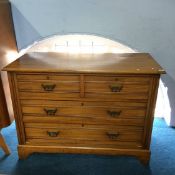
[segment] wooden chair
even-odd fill
[[[10,154],[10,150],[5,141],[0,131],[0,147],[2,148],[6,155],[9,155]]]

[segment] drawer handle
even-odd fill
[[[51,116],[55,116],[56,112],[57,112],[57,108],[51,109],[44,108],[44,112],[45,111],[47,115]]]
[[[41,85],[45,92],[46,91],[53,91],[56,86],[56,84],[41,84]]]
[[[120,134],[118,132],[112,133],[114,132],[106,132],[106,136],[107,135],[109,139],[113,140],[117,139]]]
[[[123,111],[119,110],[121,111],[115,111],[107,110],[107,114],[112,117],[118,117],[121,113]]]
[[[109,85],[109,89],[110,88],[112,92],[120,92],[122,90],[123,86],[119,84],[114,84],[116,85]]]
[[[47,131],[48,136],[53,137],[57,137],[58,136],[60,132],[59,131],[55,132]]]

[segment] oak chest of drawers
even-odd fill
[[[88,54],[80,55],[73,55],[53,53],[30,53],[23,56],[11,64],[7,66],[4,70],[8,71],[16,122],[19,143],[18,148],[19,158],[25,158],[30,154],[34,152],[61,153],[84,153],[116,155],[126,155],[138,157],[142,162],[147,163],[150,157],[150,145],[153,117],[160,74],[165,72],[153,59],[150,55],[145,53],[123,54],[102,54],[92,55]]]

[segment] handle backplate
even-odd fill
[[[120,92],[122,90],[123,86],[124,85],[118,84],[112,84],[114,85],[109,85],[109,87],[112,93],[113,92]]]
[[[120,134],[117,132],[106,132],[106,136],[107,135],[109,139],[113,140],[117,139]]]
[[[58,136],[60,132],[58,130],[57,132],[51,131],[47,131],[47,135],[51,137],[57,137]]]
[[[107,110],[107,114],[112,117],[118,117],[121,113],[122,111],[121,110],[119,111]]]
[[[53,91],[56,86],[56,84],[41,84],[41,85],[45,92],[46,91]]]
[[[51,116],[55,116],[56,112],[57,112],[57,108],[52,108],[54,109],[48,108],[44,108],[44,112],[45,111],[47,115]]]

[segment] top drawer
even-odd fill
[[[90,98],[100,98],[113,100],[134,99],[147,100],[148,98],[148,94],[150,87],[151,82],[151,78],[148,76],[138,76],[122,75],[116,75],[118,76],[108,75],[91,75],[93,76],[87,75],[89,76],[85,76],[85,97]]]
[[[18,84],[17,82],[20,99],[21,98],[28,99],[47,99],[72,98],[79,97],[80,89],[80,76],[78,75],[74,75],[68,74],[70,75],[60,74],[47,73],[35,74],[27,74],[23,73],[25,74],[17,74],[17,78]]]

